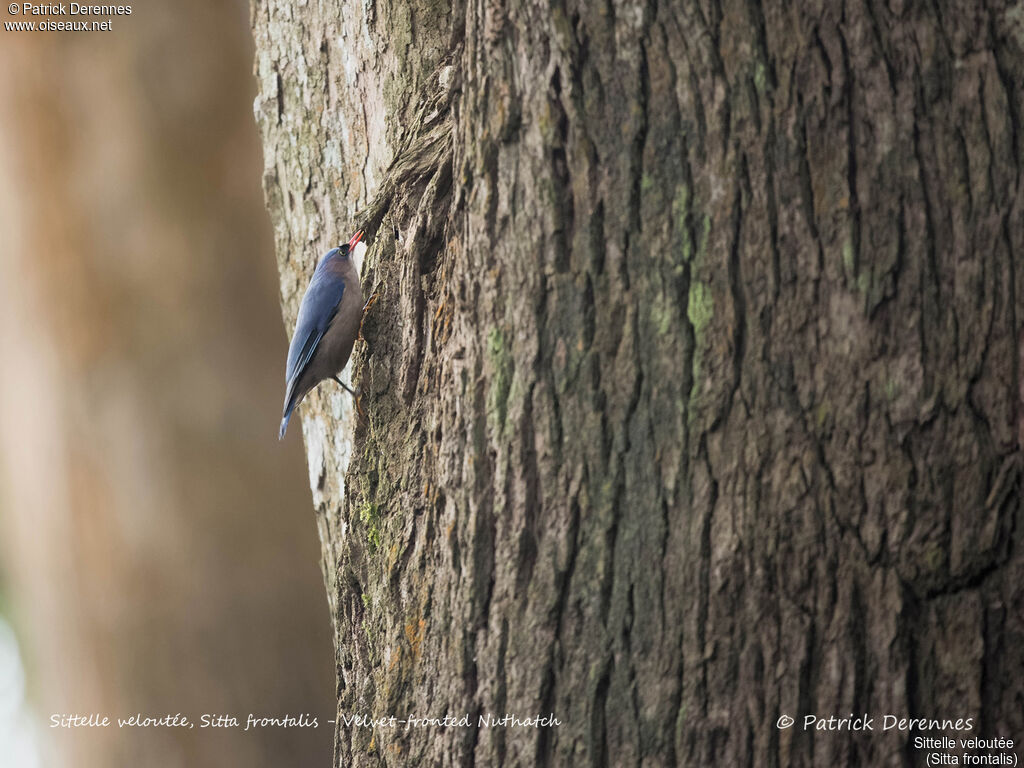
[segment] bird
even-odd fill
[[[361,230],[356,232],[348,243],[332,249],[322,256],[314,272],[301,303],[287,358],[286,371],[286,390],[279,439],[284,439],[292,413],[308,392],[330,377],[355,397],[355,393],[337,378],[347,363],[358,335],[364,309],[356,249],[363,234]]]

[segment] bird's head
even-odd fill
[[[342,258],[347,258],[354,253],[356,247],[363,235],[363,231],[361,230],[355,233],[347,244],[341,246],[337,249],[338,255]]]
[[[343,261],[347,261],[351,257],[357,254],[360,249],[355,248],[362,238],[363,230],[356,232],[348,243],[332,249],[323,256],[321,262],[324,263],[332,259],[337,259]]]

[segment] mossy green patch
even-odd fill
[[[381,531],[380,524],[381,520],[378,508],[376,504],[371,502],[367,502],[360,508],[360,519],[366,528],[367,540],[371,547],[371,551],[376,551],[381,546]]]
[[[848,276],[852,277],[855,269],[854,248],[852,238],[847,238],[844,242],[842,248],[842,259],[844,268]]]
[[[858,292],[863,296],[867,297],[872,288],[871,279],[871,275],[866,272],[862,272],[857,277],[856,284]]]
[[[766,83],[766,68],[763,62],[759,62],[755,65],[754,72],[754,83],[755,87],[759,93],[763,93],[765,91]]]
[[[701,231],[696,254],[693,262],[698,266],[703,263],[709,245],[711,228],[711,217],[705,213],[702,222]]]
[[[826,401],[822,401],[818,406],[816,410],[815,417],[816,425],[819,430],[823,428],[831,412],[829,405]]]
[[[893,377],[887,377],[885,384],[885,394],[888,401],[893,402],[899,395],[899,384]]]
[[[691,263],[697,266],[702,264],[706,255],[710,239],[711,225],[711,217],[705,213],[700,220],[700,231],[694,244],[691,228],[696,213],[692,210],[691,189],[683,183],[677,187],[672,203],[673,224],[677,232],[681,234],[682,248],[682,260],[686,263]]]
[[[658,336],[663,336],[670,333],[676,327],[678,322],[675,310],[675,303],[666,300],[665,294],[657,293],[648,304],[650,321]]]
[[[709,287],[706,283],[694,279],[690,284],[687,303],[687,316],[692,327],[694,336],[694,345],[691,362],[692,381],[689,408],[694,409],[694,400],[700,390],[700,376],[702,368],[704,349],[704,332],[713,315],[714,307],[713,296]]]
[[[713,296],[707,284],[698,280],[694,280],[690,283],[687,306],[687,316],[694,330],[695,340],[699,343],[704,330],[713,316],[714,303]]]
[[[689,227],[690,219],[690,189],[684,184],[679,184],[672,202],[672,211],[674,227],[680,238],[682,246],[681,254],[683,263],[691,261],[692,257],[692,246]],[[681,272],[681,264],[677,268],[677,273]]]

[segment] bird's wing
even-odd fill
[[[286,369],[286,380],[290,388],[309,363],[319,343],[334,317],[341,302],[345,288],[344,281],[335,275],[327,273],[316,273],[313,277],[301,304],[295,330],[289,350]]]

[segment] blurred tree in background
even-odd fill
[[[256,731],[46,729],[43,734],[70,766],[264,766],[329,764],[333,682],[328,620],[299,443],[277,443],[285,338],[277,308],[271,237],[260,190],[259,151],[252,115],[251,41],[246,4],[192,1],[141,5],[106,33],[4,33],[0,59],[0,383],[0,552],[38,714],[99,711],[114,715],[177,713],[310,714],[321,718],[321,728]]]

